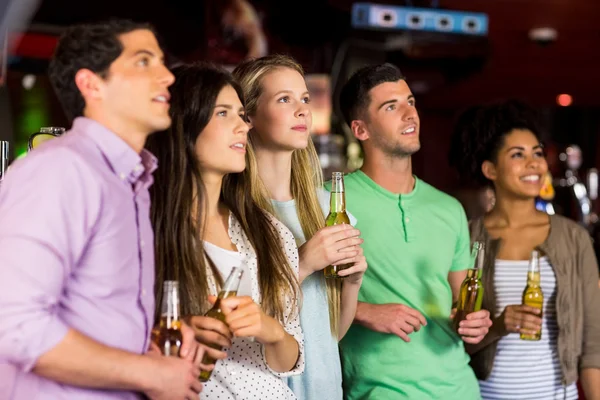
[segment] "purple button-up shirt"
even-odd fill
[[[39,357],[57,345],[70,327],[105,345],[140,354],[145,353],[148,347],[154,312],[154,269],[153,236],[149,215],[150,203],[148,189],[152,182],[152,173],[156,167],[156,159],[148,152],[137,153],[116,135],[97,122],[84,118],[77,118],[71,131],[46,143],[12,166],[0,188],[0,399],[55,400],[138,399],[133,392],[92,390],[64,385],[33,374],[31,370]]]

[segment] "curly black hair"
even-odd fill
[[[137,30],[148,30],[156,32],[150,24],[136,22],[124,19],[112,19],[104,22],[74,25],[68,28],[61,36],[48,68],[49,79],[67,117],[71,120],[83,114],[85,102],[75,83],[76,73],[81,69],[88,69],[106,79],[111,64],[119,57],[124,49],[118,36]]]
[[[451,139],[449,155],[449,162],[458,172],[462,181],[471,183],[490,184],[489,180],[483,175],[481,168],[484,161],[496,162],[499,150],[503,146],[506,135],[515,129],[530,130],[539,140],[540,134],[539,116],[534,108],[519,100],[509,100],[485,106],[475,106],[464,111],[457,120]]]

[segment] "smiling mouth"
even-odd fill
[[[244,153],[246,149],[246,145],[243,143],[236,143],[230,146],[230,148],[231,148],[238,151],[244,151]]]
[[[414,134],[416,131],[416,127],[414,126],[411,127],[401,132],[401,135],[407,135]]]
[[[529,183],[539,183],[541,180],[541,176],[539,175],[528,175],[520,178],[521,181]]]

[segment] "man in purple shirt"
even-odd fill
[[[149,350],[154,311],[154,270],[153,235],[149,217],[149,188],[156,165],[155,157],[143,149],[147,136],[170,125],[168,88],[175,79],[163,63],[163,54],[151,27],[126,21],[113,21],[106,23],[73,27],[63,34],[49,69],[51,81],[68,116],[75,119],[71,131],[45,144],[12,166],[0,190],[0,399],[70,399],[138,399],[143,393],[152,400],[197,399],[202,387],[197,379],[203,351],[187,329],[181,358],[161,356],[156,350]]]

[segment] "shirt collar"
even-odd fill
[[[390,199],[396,199],[400,198],[407,200],[415,197],[418,192],[421,185],[420,181],[417,176],[413,175],[415,182],[413,189],[411,192],[404,194],[400,194],[389,191],[378,184],[374,181],[366,174],[360,169],[354,172],[358,178],[377,192]]]
[[[150,182],[152,173],[157,167],[157,158],[144,148],[140,155],[129,146],[126,142],[113,132],[98,122],[92,119],[83,117],[77,117],[74,121],[72,130],[80,132],[93,141],[100,150],[109,165],[115,174],[122,180],[134,184],[139,180],[146,182]]]

